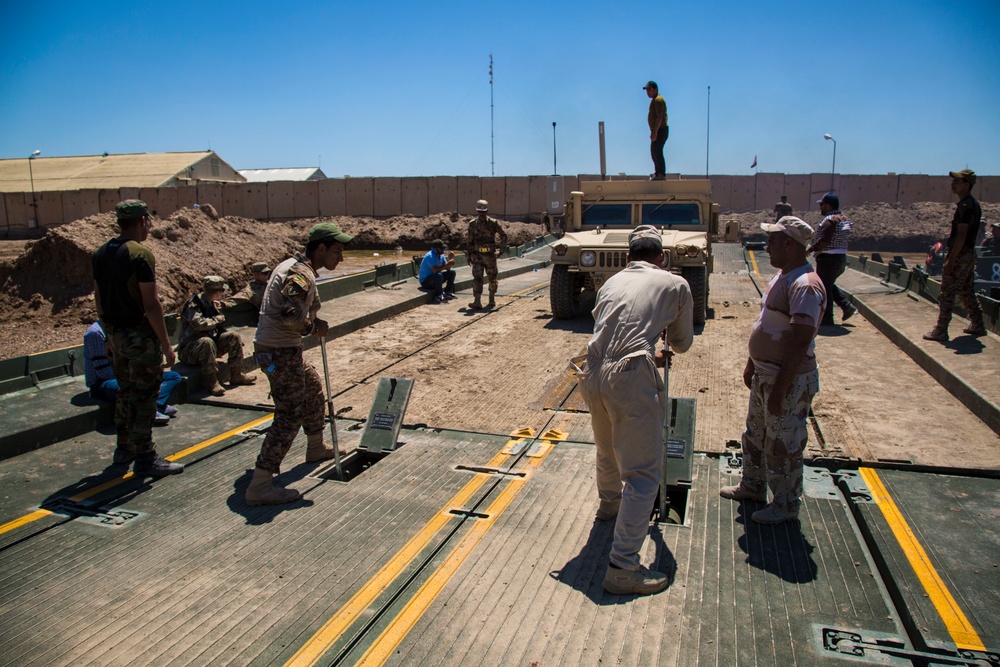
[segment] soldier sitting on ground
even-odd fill
[[[177,354],[182,363],[200,366],[205,385],[213,396],[222,396],[226,391],[218,381],[218,356],[228,354],[231,386],[252,385],[257,381],[255,377],[244,375],[242,371],[243,345],[238,335],[228,331],[223,325],[225,317],[220,311],[222,305],[221,300],[226,289],[223,277],[213,275],[204,277],[202,293],[193,295],[185,304],[180,319],[181,329]]]
[[[222,302],[224,307],[229,308],[246,303],[252,305],[255,311],[259,311],[270,274],[272,270],[266,262],[257,262],[251,265],[252,280],[241,290]]]

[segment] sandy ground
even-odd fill
[[[50,230],[37,241],[8,241],[0,244],[0,338],[4,343],[0,358],[10,358],[76,344],[96,315],[93,299],[90,255],[117,232],[113,214],[96,215]],[[163,220],[158,220],[147,243],[157,259],[158,287],[166,312],[176,312],[188,296],[199,287],[203,275],[221,274],[236,291],[249,280],[249,265],[256,261],[279,262],[301,247],[307,231],[318,219],[304,219],[281,224],[236,217],[212,218],[202,209],[183,209]],[[921,252],[947,235],[954,204],[924,203],[909,205],[870,204],[844,209],[854,222],[851,247],[888,252]],[[461,248],[468,219],[453,212],[422,217],[401,216],[385,219],[343,217],[329,218],[356,237],[351,247],[376,251],[402,247],[408,251],[425,250],[432,239],[441,238],[453,248]],[[762,211],[721,216],[740,221],[743,240],[764,239],[759,224],[773,220],[772,212]],[[543,233],[542,225],[502,221],[512,244],[520,244]],[[983,204],[985,219],[1000,220],[1000,204]],[[808,223],[818,224],[822,217],[816,212],[802,214]]]

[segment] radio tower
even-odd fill
[[[495,165],[494,158],[494,110],[493,87],[493,58],[491,53],[489,57],[490,58],[489,73],[490,77],[491,107],[491,176],[495,176],[494,165]]]

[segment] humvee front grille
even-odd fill
[[[624,268],[627,264],[627,251],[623,250],[617,251],[598,251],[597,255],[597,266],[601,268]]]

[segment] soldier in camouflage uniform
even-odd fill
[[[309,335],[326,336],[329,324],[317,317],[320,301],[316,285],[316,272],[320,267],[333,271],[343,258],[343,247],[354,238],[331,223],[320,223],[310,229],[306,251],[274,267],[263,298],[259,323],[254,341],[255,359],[267,377],[275,407],[274,420],[264,440],[246,496],[247,505],[281,504],[297,500],[300,496],[298,491],[273,485],[272,481],[300,428],[307,434],[306,462],[312,462],[334,458],[334,448],[323,443],[324,411],[325,400],[320,378],[314,367],[303,359],[302,338]]]
[[[219,355],[228,355],[231,386],[252,385],[257,381],[255,377],[245,375],[242,370],[243,344],[238,334],[225,330],[225,315],[220,312],[222,297],[227,287],[222,277],[212,275],[204,277],[202,293],[191,296],[183,307],[180,320],[179,344],[177,353],[182,363],[199,366],[205,386],[213,396],[222,396],[226,392],[217,379]]]
[[[231,308],[245,303],[251,305],[258,313],[262,302],[264,293],[270,275],[271,269],[266,262],[257,262],[251,265],[252,280],[241,290],[222,302],[224,307]]]
[[[157,455],[152,437],[152,427],[161,382],[164,355],[169,368],[176,360],[168,336],[155,281],[155,261],[152,253],[143,245],[153,225],[146,203],[139,200],[125,200],[116,205],[116,216],[121,232],[119,236],[100,247],[93,255],[93,270],[96,306],[111,350],[113,368],[119,387],[115,410],[115,421],[118,437],[113,463],[126,466],[133,461],[136,476],[161,476],[183,472],[184,465],[169,462]]]
[[[797,217],[785,216],[776,223],[760,225],[769,235],[767,248],[772,266],[782,270],[771,281],[761,301],[761,312],[751,331],[748,347],[749,355],[743,378],[751,392],[744,435],[742,480],[739,485],[723,487],[719,494],[727,499],[765,501],[768,487],[773,495],[771,503],[751,515],[756,523],[773,524],[798,518],[801,500],[803,455],[808,436],[806,420],[814,395],[819,391],[818,370],[814,353],[814,339],[826,306],[826,295],[822,281],[806,259],[806,248],[814,231]]]
[[[982,213],[979,203],[971,194],[971,189],[976,181],[976,174],[969,169],[956,172],[948,172],[952,178],[951,190],[959,199],[951,225],[947,256],[943,267],[939,300],[939,317],[933,330],[923,335],[924,340],[945,341],[949,339],[948,330],[956,297],[961,299],[971,323],[962,332],[974,336],[983,336],[987,334],[982,309],[974,289],[976,256],[975,243],[981,223]]]
[[[481,297],[483,290],[483,276],[485,272],[489,282],[489,295],[488,308],[495,308],[495,294],[498,288],[497,273],[497,256],[505,252],[507,245],[507,235],[497,220],[487,216],[488,204],[487,200],[479,200],[475,206],[479,216],[469,222],[466,246],[468,261],[472,268],[474,301],[468,307],[475,309],[482,309]]]

